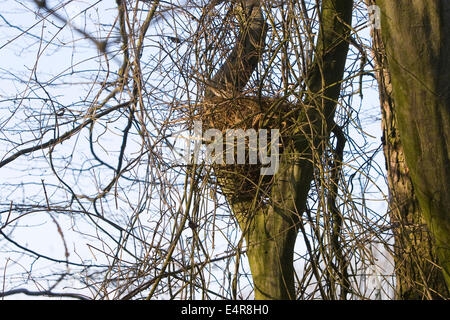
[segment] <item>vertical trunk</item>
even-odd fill
[[[255,289],[255,299],[295,299],[295,289],[293,259],[295,240],[297,236],[300,216],[305,209],[309,189],[313,176],[313,150],[322,150],[321,146],[328,137],[334,126],[333,120],[337,101],[339,97],[348,49],[353,4],[353,0],[323,0],[321,3],[320,28],[314,62],[310,69],[307,82],[308,94],[294,123],[298,123],[290,134],[289,143],[283,146],[283,151],[280,157],[280,167],[274,177],[270,192],[268,203],[263,205],[258,204],[252,199],[241,198],[234,196],[226,196],[229,202],[247,242],[247,251]],[[250,18],[246,27],[241,26],[240,38],[225,63],[213,78],[210,87],[206,92],[207,99],[224,91],[227,96],[233,96],[242,90],[256,66],[260,56],[261,44],[264,40],[264,25],[261,20],[259,0],[247,1],[245,7]],[[224,178],[218,180],[225,191],[233,175],[225,173]],[[239,190],[232,190],[235,194],[239,194]]]
[[[286,156],[281,155],[280,167],[277,174],[274,178],[271,194],[270,204],[257,210],[253,210],[252,200],[246,203],[234,203],[233,212],[237,217],[247,243],[247,253],[254,283],[255,299],[260,300],[276,299],[281,300],[295,299],[295,288],[293,260],[295,242],[298,231],[298,225],[301,213],[304,209],[309,189],[309,183],[312,178],[312,166],[295,163]],[[308,184],[301,185],[301,182],[308,182]]]
[[[374,56],[376,65],[382,115],[383,145],[385,158],[389,191],[389,212],[394,234],[394,258],[396,278],[396,299],[409,300],[444,298],[448,296],[446,284],[441,271],[437,266],[437,259],[435,251],[435,245],[424,219],[414,191],[399,134],[397,116],[392,94],[392,85],[384,50],[380,30],[373,30],[373,38]]]
[[[249,244],[247,253],[254,283],[255,295],[255,300],[290,300],[296,298],[295,289],[293,258],[295,242],[297,236],[298,226],[298,219],[296,215],[282,217],[279,213],[274,210],[265,210],[257,213],[254,218],[250,227],[247,238],[248,246]]]
[[[307,80],[308,92],[305,102],[309,107],[304,108],[297,121],[300,124],[296,130],[292,144],[286,148],[281,156],[280,168],[271,191],[271,205],[265,210],[260,211],[240,226],[244,230],[248,230],[246,237],[249,246],[248,253],[250,265],[255,286],[255,299],[295,299],[294,284],[293,253],[295,241],[297,235],[299,218],[306,207],[307,196],[313,176],[313,168],[311,162],[313,158],[313,150],[321,150],[320,144],[328,138],[335,125],[333,119],[337,101],[339,97],[348,49],[353,4],[353,0],[324,0],[321,7],[320,22],[320,28],[316,50],[316,55]],[[292,154],[302,155],[299,157],[292,157]]]
[[[449,146],[450,136],[450,2],[446,0],[399,0],[395,1],[377,0],[382,12],[381,18],[383,35],[392,83],[393,96],[395,101],[395,111],[397,123],[406,162],[410,174],[413,187],[424,218],[436,244],[436,251],[447,285],[450,285],[450,173]],[[414,230],[409,236],[413,239],[424,232]],[[418,246],[414,245],[411,249],[417,250]],[[413,223],[421,222],[414,218]],[[387,135],[386,140],[393,139]],[[398,168],[399,174],[403,168]],[[398,155],[390,155],[391,158]]]

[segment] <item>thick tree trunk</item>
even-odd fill
[[[274,299],[281,300],[295,299],[295,288],[293,260],[295,242],[298,232],[298,226],[301,214],[305,208],[310,182],[312,178],[312,165],[301,164],[289,157],[281,155],[280,167],[274,179],[271,194],[270,204],[257,210],[252,209],[254,205],[253,201],[234,203],[233,212],[238,220],[247,242],[247,252],[255,289],[255,299],[260,300]]]
[[[287,146],[281,156],[280,168],[271,191],[271,202],[268,207],[249,216],[251,203],[241,205],[241,209],[234,208],[233,212],[239,216],[239,212],[247,212],[246,218],[238,220],[247,240],[249,261],[254,281],[256,299],[295,299],[294,282],[293,253],[299,220],[306,207],[307,196],[313,176],[313,152],[320,152],[321,146],[329,136],[335,125],[333,120],[337,101],[339,96],[348,51],[353,2],[352,0],[324,0],[321,7],[320,28],[316,50],[316,55],[307,80],[308,94],[304,102],[306,105],[297,120],[298,125],[291,145]]]
[[[450,89],[450,2],[446,0],[376,0],[382,11],[382,29],[391,78],[399,131],[414,190],[424,218],[435,241],[439,264],[442,268],[447,285],[450,286],[450,195],[449,189],[450,177]],[[417,231],[410,236],[417,236]]]
[[[301,108],[293,121],[295,123],[281,154],[279,170],[274,176],[267,203],[260,204],[257,200],[239,196],[239,190],[233,190],[233,174],[218,167],[215,171],[222,189],[238,221],[247,243],[247,252],[255,289],[255,299],[295,299],[295,289],[293,259],[295,241],[298,231],[300,217],[306,206],[307,197],[313,176],[313,150],[322,150],[335,125],[333,120],[337,101],[339,96],[348,50],[352,16],[353,0],[324,0],[321,2],[320,27],[314,61],[309,71],[307,82],[308,92]],[[242,24],[240,36],[235,47],[225,63],[213,78],[206,92],[206,99],[223,94],[229,97],[235,97],[245,86],[260,57],[261,45],[264,41],[264,24],[261,18],[260,4],[258,0],[245,2],[244,8],[250,17]]]
[[[399,134],[395,105],[392,95],[392,86],[380,30],[373,30],[373,44],[382,115],[383,146],[386,163],[387,177],[389,189],[389,212],[394,234],[394,257],[396,280],[396,299],[402,300],[415,299],[413,300],[443,298],[448,296],[447,287],[441,270],[438,265],[435,249],[435,245],[424,219],[418,203],[405,159],[404,153]]]

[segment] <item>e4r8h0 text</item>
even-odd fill
[[[235,305],[226,305],[225,312],[225,314],[230,315],[266,315],[269,313],[269,309],[268,305],[256,305],[239,304]]]

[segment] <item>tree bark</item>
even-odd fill
[[[435,244],[426,224],[418,202],[405,160],[404,152],[399,133],[397,116],[392,93],[392,86],[383,43],[381,37],[381,30],[374,29],[372,33],[374,54],[382,114],[383,148],[386,161],[387,176],[389,191],[389,213],[394,235],[394,259],[396,279],[396,299],[403,300],[415,300],[444,298],[448,296],[447,287],[441,270],[438,265],[435,249]]]
[[[353,0],[324,0],[321,7],[320,28],[316,49],[316,55],[307,80],[308,92],[304,102],[304,107],[297,120],[298,125],[291,145],[286,146],[280,160],[280,168],[274,179],[269,206],[251,214],[252,203],[246,203],[233,206],[235,215],[239,217],[240,225],[247,240],[249,261],[255,288],[255,299],[295,299],[295,291],[293,259],[295,241],[298,232],[300,217],[306,208],[307,197],[313,177],[313,163],[314,153],[322,150],[321,144],[325,143],[334,127],[334,115],[343,77],[349,44],[353,3]]]
[[[450,2],[446,0],[396,0],[376,0],[382,11],[381,23],[388,64],[391,77],[396,117],[407,166],[411,177],[413,187],[425,220],[436,244],[436,251],[447,285],[450,286],[450,194],[449,190],[450,176],[449,146],[450,132]]]
[[[270,205],[254,210],[254,201],[233,203],[233,212],[238,219],[240,227],[245,237],[247,244],[247,253],[255,289],[255,300],[285,300],[296,299],[293,261],[295,241],[298,233],[300,215],[305,206],[312,176],[312,166],[302,164],[283,154],[281,156],[280,167],[274,179],[271,194]]]
[[[222,189],[240,226],[247,243],[247,253],[254,283],[255,299],[296,299],[293,260],[295,242],[298,232],[300,217],[306,207],[307,197],[313,177],[313,163],[316,153],[322,150],[335,126],[334,115],[344,72],[350,37],[353,0],[322,0],[320,11],[320,27],[314,61],[309,71],[306,82],[308,91],[294,122],[296,124],[283,145],[279,169],[273,178],[268,203],[261,205],[253,199],[226,195],[239,193],[239,190],[230,190],[232,175],[226,172],[220,173],[220,168],[215,169]],[[211,86],[206,92],[206,99],[225,91],[228,96],[234,97],[236,92],[241,92],[259,60],[264,26],[260,18],[260,5],[258,0],[253,0],[244,5],[250,19],[241,26],[240,37],[230,56],[211,81]]]

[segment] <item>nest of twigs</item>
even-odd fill
[[[283,150],[283,129],[287,127],[287,116],[293,112],[293,106],[285,101],[272,98],[245,97],[229,99],[215,97],[200,104],[196,111],[195,120],[202,121],[203,134],[207,129],[217,129],[222,132],[224,142],[223,151],[231,148],[236,152],[236,141],[233,140],[234,145],[226,144],[226,135],[228,130],[237,129],[247,130],[254,129],[258,135],[259,129],[267,129],[268,136],[267,140],[268,150],[266,155],[270,156],[271,129],[279,129],[281,134],[279,142],[279,155]],[[246,138],[245,147],[245,164],[235,164],[230,164],[225,161],[225,154],[223,154],[224,164],[212,164],[214,175],[223,193],[232,201],[247,201],[256,198],[260,202],[267,198],[273,181],[273,175],[262,175],[260,170],[264,167],[259,158],[259,149],[257,164],[250,164],[249,157],[249,144]],[[213,141],[203,141],[207,144]]]

